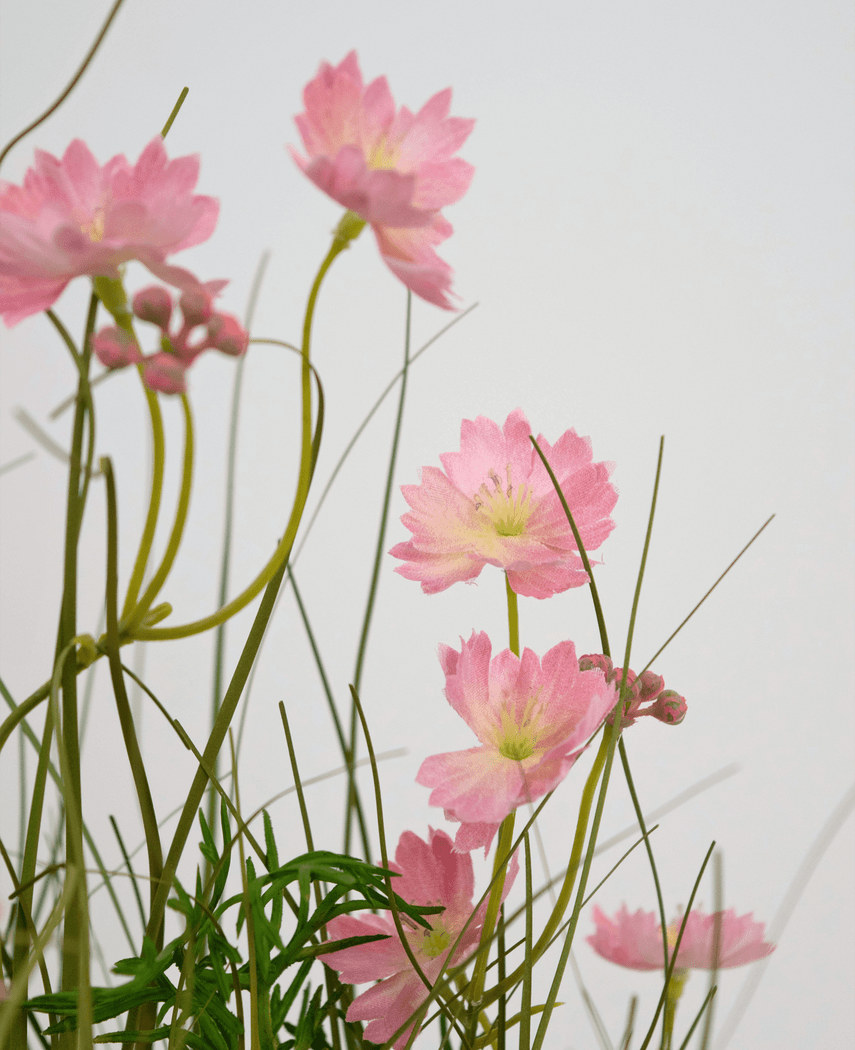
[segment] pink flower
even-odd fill
[[[458,965],[477,947],[486,910],[486,900],[479,908],[450,960],[448,954],[473,911],[474,874],[470,856],[455,852],[448,834],[430,829],[427,843],[412,832],[402,833],[391,868],[402,876],[392,880],[393,890],[407,902],[420,905],[443,905],[444,912],[426,917],[433,930],[417,927],[402,915],[407,940],[425,976],[433,983],[445,967]],[[343,983],[380,982],[356,997],[347,1012],[347,1021],[370,1021],[363,1035],[373,1043],[385,1043],[427,998],[427,988],[413,968],[396,931],[390,912],[379,914],[341,915],[327,925],[330,940],[383,933],[390,939],[339,950],[322,957],[324,962],[339,973]],[[514,857],[509,867],[504,890],[506,896],[514,880],[518,866]],[[404,1046],[412,1029],[412,1024],[394,1042],[396,1050]]]
[[[711,969],[715,966],[714,954],[716,914],[720,914],[719,968],[730,968],[756,961],[771,954],[776,946],[764,940],[765,924],[753,921],[753,914],[738,916],[732,908],[722,913],[707,915],[697,909],[689,913],[680,944],[676,966],[676,970]],[[661,927],[655,913],[639,910],[631,915],[624,904],[614,918],[610,920],[596,905],[592,912],[597,931],[586,939],[599,955],[624,967],[640,970],[665,969]],[[678,916],[668,928],[668,946],[672,950],[676,942],[683,916]]]
[[[196,358],[205,350],[211,348],[233,356],[241,356],[248,347],[248,335],[235,316],[214,311],[214,299],[227,281],[212,281],[192,287],[180,295],[179,304],[183,319],[182,324],[171,331],[170,325],[173,309],[172,297],[165,289],[155,286],[143,289],[133,297],[133,312],[137,318],[157,326],[161,331],[161,350],[145,358],[130,336],[116,326],[105,327],[92,338],[92,345],[97,357],[106,368],[114,369],[142,363],[144,381],[149,388],[165,393],[183,393],[186,389],[185,373]]]
[[[452,233],[452,228],[440,213],[440,209],[459,200],[469,187],[474,168],[454,154],[470,134],[475,121],[448,116],[451,99],[450,88],[436,94],[414,115],[404,106],[397,112],[385,76],[364,86],[355,51],[350,52],[336,68],[322,62],[318,75],[306,86],[303,96],[306,111],[295,118],[308,159],[291,149],[295,162],[320,189],[372,226],[384,262],[407,287],[426,300],[450,310],[451,267],[436,255],[434,248]]]
[[[442,644],[439,656],[446,678],[445,697],[478,736],[481,747],[429,757],[423,762],[416,779],[420,784],[433,788],[429,804],[444,807],[447,818],[463,823],[456,836],[455,848],[467,850],[483,845],[486,851],[500,823],[520,804],[542,797],[560,783],[616,703],[617,693],[599,670],[579,671],[573,642],[563,642],[548,651],[541,662],[533,651],[525,648],[521,659],[506,649],[491,660],[491,643],[486,633],[473,634],[458,652]]]
[[[146,147],[133,167],[122,154],[112,157],[102,168],[82,140],[73,140],[60,160],[45,151],[37,151],[35,166],[27,170],[22,187],[0,182],[0,313],[9,327],[36,312],[50,308],[72,278],[81,275],[119,277],[119,265],[137,259],[159,278],[178,287],[191,287],[196,280],[187,271],[165,264],[167,256],[208,239],[215,228],[219,205],[214,198],[192,194],[200,170],[197,156],[188,156],[169,161],[159,135]]]
[[[402,486],[402,491],[412,511],[400,519],[412,533],[412,540],[396,545],[389,553],[406,561],[395,570],[407,578],[420,581],[425,593],[438,593],[458,581],[473,581],[487,563],[505,569],[511,588],[519,594],[542,598],[588,582],[571,529],[552,482],[529,439],[531,428],[522,410],[515,409],[502,427],[484,417],[462,421],[460,452],[440,455],[444,470],[424,466],[419,485]],[[561,486],[587,552],[593,551],[603,543],[615,525],[609,516],[618,494],[608,480],[613,464],[593,462],[590,439],[579,437],[573,429],[566,431],[553,447],[540,435],[537,440]]]
[[[664,678],[647,669],[639,677],[630,669],[627,673],[621,727],[626,728],[634,724],[637,719],[644,716],[650,716],[670,725],[682,723],[687,711],[686,699],[673,690],[664,690]],[[579,664],[581,670],[600,669],[608,681],[613,683],[619,689],[623,679],[623,670],[615,667],[609,657],[597,653],[580,657]],[[613,715],[606,720],[611,724]]]

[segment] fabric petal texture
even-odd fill
[[[200,164],[195,156],[169,160],[160,136],[149,143],[134,166],[120,154],[101,166],[82,140],[73,140],[61,159],[37,150],[34,166],[27,171],[22,187],[0,182],[0,315],[8,326],[53,305],[70,280],[80,275],[118,277],[120,266],[132,260],[140,261],[161,278],[182,288],[196,282],[188,271],[166,265],[169,255],[207,240],[215,228],[220,208],[215,198],[194,194]]]
[[[744,965],[766,957],[775,950],[775,945],[765,941],[765,925],[755,921],[750,913],[739,917],[733,909],[709,915],[697,910],[691,911],[686,918],[675,966],[676,970],[713,969],[715,965],[716,926],[719,925],[718,969],[724,969]],[[665,963],[662,930],[655,913],[639,910],[630,914],[624,904],[612,919],[596,906],[592,909],[596,932],[586,939],[599,955],[624,967],[640,970],[664,969]],[[669,953],[673,951],[684,916],[678,915],[668,927],[667,938]]]
[[[502,426],[484,417],[462,421],[460,451],[440,455],[441,467],[423,467],[420,484],[401,486],[410,511],[400,519],[413,536],[408,542],[397,544],[389,553],[403,561],[395,570],[406,578],[420,582],[425,593],[437,593],[458,581],[473,581],[487,564],[503,569],[514,592],[541,599],[588,582],[572,529],[550,478],[530,440],[531,428],[522,410],[515,409]],[[553,447],[542,435],[537,440],[557,479],[588,554],[601,546],[615,525],[610,516],[618,495],[609,479],[613,464],[594,462],[590,440],[569,429]]]
[[[499,824],[521,804],[539,799],[559,784],[617,703],[617,689],[599,668],[580,671],[573,642],[563,642],[549,650],[541,661],[531,649],[524,649],[521,659],[507,649],[494,656],[487,633],[473,633],[458,651],[441,645],[439,656],[446,679],[445,698],[476,734],[482,746],[428,757],[419,768],[417,782],[432,789],[429,804],[443,807],[447,818],[461,823],[454,845],[459,849],[488,848]]]
[[[462,198],[468,188],[475,169],[455,154],[473,129],[474,121],[450,116],[451,89],[435,94],[415,115],[404,106],[398,111],[384,76],[364,85],[356,54],[352,50],[337,67],[324,62],[303,93],[304,111],[295,118],[305,154],[290,148],[293,159],[312,182],[333,199],[372,226],[383,261],[401,282],[422,298],[444,309],[454,309],[451,290],[452,268],[436,254],[435,247],[450,236],[452,229],[440,210]]]
[[[472,861],[468,854],[457,852],[448,834],[430,829],[426,841],[412,832],[402,833],[391,868],[401,876],[393,881],[394,892],[411,904],[440,905],[446,910],[428,917],[432,930],[405,928],[410,947],[427,979],[435,981],[446,964],[454,965],[469,956],[478,943],[486,909],[486,901],[467,925],[473,911],[474,879]],[[427,997],[427,989],[411,965],[388,911],[378,915],[364,912],[334,918],[327,926],[330,939],[386,933],[389,939],[334,951],[321,956],[326,965],[339,972],[343,981],[357,984],[380,981],[355,997],[347,1012],[347,1020],[368,1021],[364,1037],[379,1044],[391,1040],[399,1028],[404,1028],[392,1044],[398,1050],[406,1044],[415,1022],[410,1019]],[[510,889],[519,867],[515,857],[509,865],[505,893]],[[460,935],[460,942],[450,961],[448,956]]]

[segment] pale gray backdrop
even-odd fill
[[[654,668],[690,702],[682,727],[641,724],[626,735],[642,801],[649,810],[734,761],[741,771],[664,819],[654,839],[670,910],[684,902],[710,840],[723,846],[726,904],[771,922],[811,841],[852,782],[852,106],[852,10],[836,0],[556,3],[255,2],[128,0],[101,52],[70,101],[6,158],[2,177],[19,182],[37,146],[58,153],[80,135],[102,161],[121,151],[133,159],[162,124],[183,84],[191,92],[166,144],[171,155],[201,153],[200,191],[221,198],[220,226],[209,242],[176,259],[206,278],[229,277],[224,307],[242,314],[260,255],[271,250],[254,332],[297,341],[306,293],[341,210],[302,177],[287,154],[302,88],[323,58],[336,63],[355,46],[367,79],[386,73],[397,101],[416,108],[438,89],[454,86],[453,113],[479,121],[462,154],[478,169],[469,194],[447,213],[457,231],[441,252],[453,264],[462,305],[481,304],[413,367],[398,470],[400,483],[457,446],[461,419],[483,414],[500,421],[518,404],[551,441],[570,426],[592,437],[596,457],[615,461],[620,498],[598,577],[615,649],[622,649],[661,433],[667,436],[662,488],[632,663],[640,668],[766,518],[778,518]],[[2,477],[2,674],[19,701],[47,677],[58,609],[64,471],[12,417],[21,405],[64,444],[69,420],[49,424],[46,414],[72,390],[72,366],[45,319],[38,316],[3,334],[0,464],[36,449],[36,457]],[[481,628],[505,645],[504,597],[498,572],[429,598],[385,561],[362,691],[378,749],[408,749],[383,765],[390,835],[445,824],[413,777],[425,755],[471,745],[470,732],[445,704],[435,647]],[[844,1046],[852,1036],[852,819],[814,874],[731,1047]],[[326,387],[328,419],[318,477],[323,484],[352,432],[401,362],[406,298],[366,234],[334,267],[321,295],[314,353]],[[345,704],[370,569],[395,406],[387,401],[339,478],[297,567],[336,696]],[[299,401],[295,363],[285,351],[253,348],[247,362],[238,480],[233,592],[256,573],[280,535],[293,491]],[[340,763],[316,674],[289,592],[273,624],[252,691],[241,758],[245,807],[253,807],[292,783],[276,703],[287,703],[307,777]],[[3,2],[0,117],[4,142],[49,104],[74,71],[107,11],[106,2]],[[210,357],[193,369],[190,386],[200,437],[197,481],[186,545],[165,593],[180,623],[214,609],[221,538],[227,416],[235,363]],[[149,468],[144,406],[133,375],[114,378],[98,392],[98,453],[115,457],[125,579],[141,524]],[[116,812],[133,842],[140,829],[103,668],[99,668],[87,732],[86,804],[109,863],[119,865],[106,816]],[[148,682],[197,740],[203,740],[210,702],[212,637],[156,645],[135,657]],[[589,596],[577,590],[545,602],[521,601],[522,642],[540,652],[570,636],[583,653],[599,646]],[[579,940],[577,959],[613,1041],[617,1041],[631,991],[641,992],[643,1017],[654,1005],[655,977],[611,968]],[[141,704],[145,750],[155,769],[156,807],[165,816],[193,775],[193,761],[147,704]],[[103,590],[103,495],[94,485],[82,548],[81,628],[96,631]],[[561,788],[541,824],[551,867],[565,860],[588,757]],[[654,906],[650,874],[639,852],[598,895],[605,908]],[[547,1045],[582,1050],[597,1045],[570,975]],[[340,780],[310,789],[318,845],[340,848]],[[16,751],[7,747],[2,764],[2,836],[17,843]],[[304,848],[293,797],[272,806],[283,853]],[[627,793],[619,774],[604,817],[606,836],[632,822]],[[450,319],[444,312],[417,301],[412,322],[415,348]],[[167,404],[170,520],[180,446],[179,406]],[[82,328],[86,282],[77,282],[56,307],[75,333]],[[718,1019],[725,1017],[749,971],[723,974]],[[246,613],[228,628],[230,668],[250,623]],[[705,979],[691,979],[677,1029],[704,995]],[[397,488],[387,546],[408,536],[397,519],[406,507]],[[149,278],[133,265],[127,279],[136,288]],[[699,898],[709,908],[713,889],[706,879]],[[110,962],[128,949],[107,941]]]

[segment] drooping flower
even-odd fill
[[[417,927],[402,915],[406,939],[425,976],[432,982],[438,979],[440,972],[465,960],[477,946],[486,911],[486,900],[478,909],[450,959],[449,954],[473,911],[474,873],[470,856],[455,852],[447,833],[430,829],[427,842],[412,832],[402,833],[391,868],[402,876],[391,881],[394,891],[407,902],[420,905],[442,905],[443,913],[426,916],[432,931]],[[338,971],[344,983],[380,982],[356,997],[347,1012],[347,1021],[369,1021],[364,1033],[366,1039],[377,1044],[389,1040],[423,1002],[429,993],[405,952],[390,913],[336,916],[326,927],[331,940],[382,933],[389,939],[347,948],[321,956],[325,964]],[[504,892],[508,893],[517,872],[516,857],[509,866]],[[411,1024],[392,1045],[398,1050],[404,1046],[413,1028]]]
[[[455,840],[456,848],[467,851],[483,845],[487,850],[499,825],[517,806],[541,797],[559,785],[617,701],[616,689],[599,670],[580,671],[572,641],[563,642],[550,649],[541,660],[528,648],[520,659],[508,649],[491,658],[491,643],[485,632],[472,634],[459,651],[440,645],[440,659],[446,678],[445,694],[450,704],[474,731],[480,742],[480,747],[432,756],[422,762],[416,781],[432,789],[429,804],[443,807],[447,818],[462,823]]]
[[[450,309],[451,267],[436,255],[435,246],[452,234],[452,227],[441,214],[442,208],[459,200],[469,187],[474,167],[454,155],[471,132],[475,121],[449,116],[451,88],[434,95],[415,115],[406,106],[397,111],[385,76],[364,85],[355,50],[336,67],[323,62],[317,75],[303,90],[305,112],[295,118],[307,157],[291,149],[294,160],[318,187],[372,227],[383,260],[396,276],[417,295],[445,309]]]
[[[186,389],[185,373],[196,358],[206,349],[216,349],[231,356],[241,356],[248,347],[248,335],[234,315],[214,311],[213,300],[227,281],[212,281],[197,285],[182,293],[179,299],[179,307],[184,321],[173,330],[169,330],[173,309],[172,296],[161,286],[144,288],[133,297],[133,312],[135,317],[159,327],[161,349],[153,355],[144,356],[137,345],[125,331],[114,326],[103,328],[92,339],[93,348],[98,358],[107,368],[116,369],[132,364],[143,364],[143,380],[149,388],[166,393],[183,393]]]
[[[166,264],[167,256],[206,240],[215,229],[219,206],[215,198],[193,194],[199,172],[199,157],[187,156],[169,161],[160,136],[149,143],[134,166],[119,154],[101,166],[81,139],[73,140],[60,160],[45,151],[36,151],[35,165],[27,171],[22,187],[0,181],[0,313],[8,327],[52,305],[72,278],[83,275],[119,278],[119,266],[133,259],[141,262],[160,279],[187,290],[197,282],[186,270]]]
[[[531,426],[520,408],[510,413],[503,427],[483,417],[462,422],[460,451],[439,456],[444,468],[422,467],[421,484],[402,486],[403,493],[412,510],[400,519],[413,534],[411,540],[397,544],[389,553],[406,562],[395,570],[408,579],[420,581],[425,593],[438,593],[456,582],[475,580],[487,563],[505,570],[510,587],[517,593],[542,599],[588,581],[570,526],[552,482],[529,438]],[[552,445],[541,435],[537,440],[558,481],[588,553],[600,547],[615,525],[609,515],[618,497],[609,479],[613,464],[593,461],[590,440],[569,429]]]
[[[687,712],[687,700],[673,690],[664,689],[664,678],[647,669],[638,677],[631,669],[627,671],[621,718],[621,729],[632,726],[639,717],[650,716],[666,724],[676,725],[682,722]],[[619,689],[623,680],[623,668],[615,668],[610,658],[600,654],[589,654],[579,658],[580,670],[601,669],[608,680]],[[614,718],[610,715],[607,721],[611,724]]]
[[[674,970],[713,969],[715,965],[715,945],[717,916],[720,924],[718,968],[732,968],[762,959],[775,950],[775,945],[765,941],[764,923],[754,921],[752,913],[739,917],[732,908],[722,913],[706,914],[699,910],[692,910],[687,916]],[[664,969],[663,937],[659,920],[654,913],[640,910],[630,914],[624,904],[612,920],[598,906],[593,907],[593,917],[596,928],[595,933],[585,939],[600,956],[625,967],[640,970]],[[673,951],[683,918],[680,914],[666,930],[669,951]]]

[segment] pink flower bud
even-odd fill
[[[664,682],[662,677],[647,669],[639,677],[631,669],[627,669],[621,704],[621,728],[631,727],[639,717],[650,716],[670,725],[679,724],[685,717],[687,706],[685,699],[672,690],[663,690]],[[603,671],[607,681],[620,688],[624,675],[623,669],[614,667],[612,661],[604,655],[591,654],[579,658],[580,671],[596,669]],[[614,723],[614,715],[610,713],[605,722],[610,725]]]
[[[640,700],[644,702],[651,700],[658,696],[664,686],[664,681],[662,677],[649,670],[645,670],[638,679]]]
[[[599,669],[604,673],[607,683],[611,681],[613,670],[614,669],[612,660],[608,656],[597,654],[591,654],[580,657],[579,662],[579,667],[580,671],[586,671],[594,669]]]
[[[160,352],[145,359],[144,370],[144,382],[149,389],[171,394],[186,392],[185,372],[187,367],[177,356],[164,352]]]
[[[173,308],[172,299],[168,292],[160,286],[150,286],[136,293],[133,299],[133,312],[140,319],[154,324],[163,330],[168,329]]]
[[[133,339],[124,331],[114,326],[110,326],[103,329],[92,337],[92,346],[99,361],[106,367],[112,369],[120,368],[142,361],[142,354]]]
[[[184,291],[179,300],[179,305],[187,327],[191,328],[206,323],[211,317],[213,310],[213,297],[204,287],[200,286],[196,289],[189,289]]]
[[[676,725],[683,721],[687,712],[687,704],[685,699],[673,690],[664,690],[659,695],[655,703],[645,712],[667,724]]]
[[[231,356],[241,356],[246,350],[248,346],[248,334],[237,319],[233,315],[216,313],[211,318],[208,324],[209,345]]]

